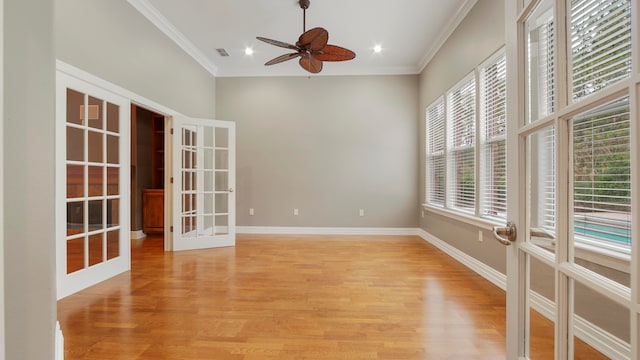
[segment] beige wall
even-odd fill
[[[55,290],[54,203],[55,64],[53,34],[53,0],[4,0],[4,107],[3,158],[4,174],[4,203],[8,205],[4,212],[4,254],[6,337],[5,359],[37,360],[53,358],[54,340],[54,326],[56,317]]]
[[[425,177],[424,156],[426,108],[436,99],[472,71],[485,60],[504,45],[504,0],[479,0],[470,12],[437,53],[420,75],[420,162],[420,202],[425,203]],[[468,224],[425,211],[425,217],[420,220],[420,227],[432,234],[497,270],[505,272],[505,248],[494,240],[492,233]],[[482,231],[484,242],[479,242],[478,231]]]
[[[418,191],[417,181],[418,115],[417,76],[223,78],[217,79],[217,118],[237,122],[237,224],[242,226],[329,227],[417,227]],[[249,208],[255,208],[255,216],[248,216]],[[300,216],[293,216],[293,208],[299,208]],[[365,217],[359,217],[359,209],[364,209]]]
[[[188,116],[211,118],[215,116],[215,77],[209,73],[135,9],[124,0],[55,0],[55,29],[56,55],[58,59]]]

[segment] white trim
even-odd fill
[[[137,239],[143,239],[147,237],[147,235],[142,231],[144,230],[138,230],[134,231],[130,231],[130,237],[133,241],[133,239],[139,240]]]
[[[172,116],[179,114],[178,112],[165,106],[137,94],[133,92],[101,78],[60,60],[56,60],[56,70],[100,88],[130,100],[134,104],[139,105],[151,111],[165,115]]]
[[[57,360],[63,360],[64,358],[64,337],[60,326],[59,321],[56,321],[55,330],[55,354],[54,359]]]
[[[186,37],[147,0],[127,0],[127,2],[143,15],[146,18],[161,31],[173,41],[212,75],[216,77],[218,69],[216,65],[208,59],[209,58]]]
[[[506,291],[506,275],[497,270],[494,269],[451,245],[422,229],[418,229],[418,235],[424,240],[442,251],[475,272],[501,289]]]
[[[4,349],[0,353],[0,360],[5,360],[5,304],[4,300],[5,296],[4,267],[4,199],[3,191],[4,187],[4,163],[3,161],[4,153],[3,149],[4,145],[3,141],[4,133],[4,77],[3,73],[4,65],[4,0],[0,0],[0,349]]]
[[[418,235],[419,230],[416,228],[355,228],[351,227],[337,228],[313,227],[282,227],[260,226],[237,226],[235,231],[239,234],[285,234],[308,235],[398,235],[403,236]]]
[[[614,335],[593,324],[581,317],[576,315],[575,318],[575,336],[610,358],[615,359],[629,359],[631,352],[630,344],[623,341]],[[422,229],[417,229],[418,235],[424,240],[442,251],[478,274],[501,289],[506,291],[506,275],[496,270]],[[551,321],[555,321],[555,304],[550,300],[535,292],[531,292],[530,298],[532,308]]]
[[[478,0],[466,0],[459,8],[451,19],[444,27],[434,44],[427,51],[419,63],[418,68],[418,74],[422,72],[429,63],[464,19],[476,3]]]

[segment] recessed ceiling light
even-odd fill
[[[255,52],[254,51],[252,48],[248,47],[246,47],[245,50],[245,54],[247,55],[251,55]]]
[[[382,50],[382,46],[380,45],[375,45],[373,49],[374,52],[376,53],[380,53]]]

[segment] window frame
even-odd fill
[[[447,156],[446,135],[446,103],[444,95],[441,95],[426,108],[425,131],[425,170],[429,180],[434,176],[442,175],[444,182],[442,188],[441,201],[435,202],[431,196],[437,186],[429,182],[431,181],[425,181],[425,196],[426,202],[437,208],[446,208],[446,186],[447,182],[446,163]],[[432,151],[432,142],[435,140],[429,136],[433,125],[429,116],[433,108],[442,107],[442,123],[437,126],[442,130],[442,134],[438,136],[437,140],[441,142],[441,150]],[[443,168],[441,174],[431,174],[431,159],[441,159]],[[435,120],[440,121],[440,119]]]
[[[506,212],[503,217],[497,216],[486,216],[481,214],[484,192],[483,188],[484,182],[483,178],[487,173],[486,162],[482,153],[484,139],[481,132],[485,127],[485,119],[481,112],[484,106],[483,100],[481,96],[483,84],[480,78],[483,70],[502,57],[506,60],[505,48],[501,47],[470,72],[434,100],[425,109],[425,193],[423,209],[432,212],[472,224],[483,229],[492,230],[495,225],[503,224],[506,220]],[[464,211],[452,206],[452,182],[454,178],[452,172],[452,156],[455,152],[452,145],[450,136],[452,127],[450,94],[459,89],[471,79],[473,79],[474,93],[474,109],[473,113],[474,135],[472,144],[474,164],[474,202],[473,211]],[[428,183],[433,176],[430,172],[430,159],[433,155],[430,151],[430,138],[429,111],[444,102],[445,114],[443,136],[445,140],[444,153],[444,204],[438,204],[431,201],[430,196],[431,184]]]

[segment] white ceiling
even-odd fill
[[[256,40],[256,35],[295,44],[302,31],[303,12],[296,0],[127,0],[212,73],[219,77],[242,76],[305,76],[309,74],[301,68],[295,60],[267,67],[263,63],[290,50],[276,47]],[[416,74],[420,72],[477,0],[312,0],[307,15],[307,29],[318,26],[326,28],[329,32],[329,43],[353,50],[357,55],[355,60],[344,62],[326,63],[320,75],[355,75]],[[224,58],[217,53],[216,48],[224,48],[231,56]],[[373,53],[373,46],[379,43],[384,50],[380,53]],[[254,48],[254,54],[249,56],[243,53],[246,46]]]

